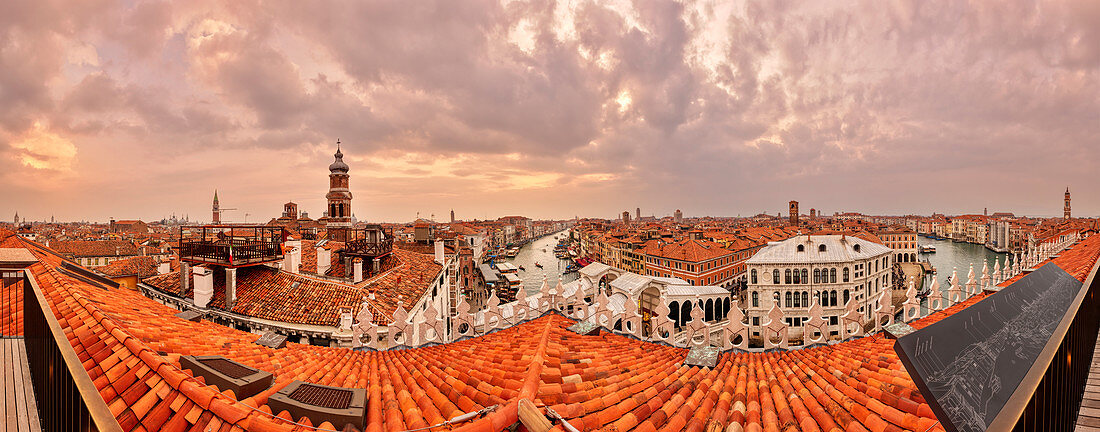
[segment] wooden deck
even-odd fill
[[[24,343],[22,338],[6,338],[0,340],[0,379],[3,385],[3,396],[0,400],[0,430],[11,432],[33,431],[38,432],[42,431],[30,377]]]
[[[1078,416],[1076,426],[1076,431],[1089,432],[1100,432],[1100,357],[1099,353],[1094,353],[1089,376],[1087,381]],[[1097,349],[1100,350],[1100,337],[1098,337],[1098,342]]]

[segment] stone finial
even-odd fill
[[[969,265],[968,278],[965,288],[964,286],[964,298],[968,298],[978,292],[976,276],[973,263]]]
[[[763,324],[763,330],[761,334],[764,340],[764,349],[770,349],[779,348],[788,349],[788,327],[785,321],[785,315],[779,306],[778,293],[773,296],[774,300],[772,306],[767,315],[767,322]],[[772,341],[774,335],[777,340],[776,343]]]
[[[928,296],[927,298],[928,302],[928,309],[931,311],[937,311],[945,309],[943,294],[938,281],[938,278],[933,277]]]

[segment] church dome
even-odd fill
[[[334,154],[335,160],[329,167],[330,172],[334,173],[338,172],[347,173],[350,167],[342,160],[343,154],[340,149],[338,144],[338,151]]]

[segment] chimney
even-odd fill
[[[353,318],[351,313],[346,311],[341,313],[340,323],[339,327],[341,331],[350,332],[352,328]]]
[[[316,247],[316,253],[317,273],[322,275],[326,274],[331,266],[331,251],[322,247]]]
[[[355,259],[353,265],[353,282],[358,283],[363,281],[363,263],[361,259]]]
[[[170,267],[170,261],[163,261],[158,264],[157,273],[158,275],[162,275],[170,272],[171,265]]]
[[[373,274],[377,274],[380,272],[380,268],[381,258],[377,257],[373,258],[372,259],[372,270]]]
[[[295,274],[298,274],[300,270],[302,247],[301,249],[301,241],[288,241],[287,243],[291,250],[289,258],[290,267],[288,271]]]
[[[227,309],[231,309],[234,307],[236,298],[235,292],[236,286],[236,268],[226,268],[225,291],[225,304]]]
[[[193,273],[189,262],[180,261],[180,265],[179,276],[181,292],[185,297],[190,290],[190,278],[189,276]]]
[[[207,307],[213,295],[213,272],[209,269],[201,266],[197,266],[192,269],[195,287],[194,292],[194,301],[196,306],[203,308]],[[186,279],[185,275],[181,272],[181,278]]]
[[[440,240],[435,240],[435,261],[440,264],[444,264],[445,260],[444,255],[444,243]]]

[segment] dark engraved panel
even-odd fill
[[[936,323],[899,338],[893,347],[901,360],[944,427],[949,431],[984,431],[1001,410],[1047,343],[1083,284],[1055,265],[1049,263],[998,292]]]

